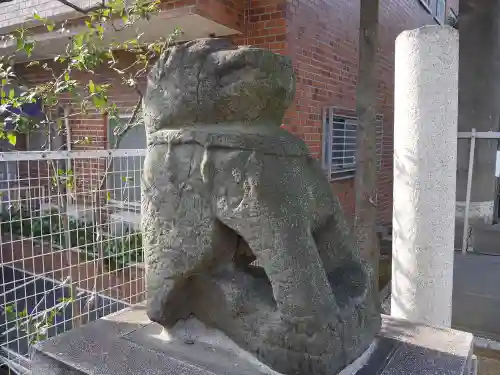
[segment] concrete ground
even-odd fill
[[[493,359],[485,357],[478,357],[478,375],[499,375],[500,373],[500,361]]]
[[[469,253],[464,255],[457,250],[454,260],[454,274],[452,318],[452,326],[457,329],[470,332],[477,336],[500,342],[500,256]],[[390,314],[390,303],[388,303],[383,313]],[[500,375],[500,370],[496,373]],[[383,264],[381,261],[381,270]]]
[[[500,352],[496,350],[483,349],[476,347],[475,352],[478,359],[478,375],[496,375],[500,374]]]
[[[488,338],[496,341],[500,341],[500,256],[469,254],[464,255],[456,251],[454,265],[453,310],[453,316],[452,323],[455,328],[471,332],[476,335]]]
[[[454,328],[471,332],[477,336],[485,337],[500,342],[500,256],[469,253],[465,255],[456,251],[454,265],[453,314],[453,324]],[[475,352],[478,358],[478,375],[500,375],[500,351],[496,350],[482,349],[476,347]],[[489,240],[483,237],[482,242]]]

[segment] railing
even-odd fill
[[[140,181],[145,150],[104,150],[98,151],[40,152],[0,152],[0,239],[0,360],[16,373],[24,373],[29,367],[29,353],[34,342],[56,335],[145,299],[142,235],[139,229]]]

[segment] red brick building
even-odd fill
[[[178,27],[184,32],[183,39],[189,39],[211,35],[230,36],[236,43],[259,46],[287,55],[292,59],[297,75],[297,89],[295,101],[284,118],[284,127],[307,142],[313,155],[326,161],[340,154],[345,165],[338,165],[340,174],[333,173],[332,186],[348,214],[354,213],[354,160],[352,156],[352,140],[355,133],[355,95],[358,54],[357,50],[360,6],[360,0],[165,0],[164,11],[145,30],[146,38],[154,38]],[[449,14],[450,8],[458,11],[458,0],[380,0],[379,51],[377,65],[380,122],[379,139],[380,160],[378,178],[379,191],[378,198],[380,224],[390,225],[392,217],[392,181],[393,127],[398,125],[393,124],[394,58],[394,41],[401,31],[429,24],[443,23]],[[24,20],[36,9],[41,15],[58,19],[78,18],[77,14],[54,0],[41,0],[36,7],[24,0],[16,0],[0,10],[0,34],[7,33]],[[89,115],[70,120],[72,141],[85,137],[92,137],[92,148],[106,148],[108,141],[108,122],[105,116]],[[40,52],[35,58],[49,58],[59,53],[64,41],[59,35],[40,36]],[[120,107],[129,109],[136,103],[136,94],[115,83],[111,96]],[[20,70],[26,80],[40,82],[46,79],[45,73],[37,69]],[[101,70],[94,75],[94,81],[109,81],[113,76],[112,72]],[[326,131],[325,124],[334,123],[338,126]],[[334,150],[324,155],[329,146]],[[333,134],[341,134],[341,137],[331,138]],[[7,50],[0,48],[0,56]],[[89,0],[80,2],[82,7]],[[351,138],[345,137],[349,130]],[[338,140],[340,147],[334,145]]]

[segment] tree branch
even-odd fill
[[[134,126],[134,123],[136,118],[140,111],[142,100],[142,95],[141,95],[136,104],[131,117],[125,126],[118,131],[117,131],[115,135],[117,136],[114,143],[113,148],[115,150],[118,146],[119,142],[123,136],[128,130]]]

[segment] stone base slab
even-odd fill
[[[137,306],[119,312],[35,345],[32,356],[32,375],[143,375],[268,375],[277,373],[258,361],[254,357],[238,348],[220,332],[202,327],[194,320],[183,323],[167,334],[160,325],[148,321],[144,306]],[[474,362],[472,354],[473,337],[470,333],[412,323],[383,315],[382,329],[371,348],[351,366],[342,371],[341,375],[394,375],[398,374],[433,375],[474,375]]]

